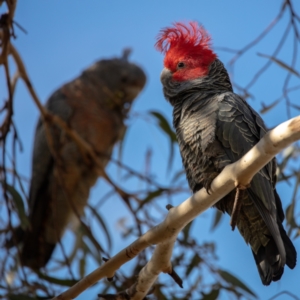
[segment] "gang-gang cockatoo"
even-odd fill
[[[228,74],[223,64],[211,48],[209,34],[195,22],[187,23],[175,23],[174,26],[162,29],[158,37],[156,48],[165,54],[164,63],[164,68],[161,74],[164,95],[173,107],[173,121],[188,182],[191,189],[194,193],[203,187],[209,191],[212,180],[220,173],[225,166],[238,160],[255,145],[266,132],[266,128],[262,119],[243,98],[234,93]],[[239,231],[245,240],[251,247],[263,285],[267,285],[280,279],[286,265],[290,268],[294,268],[296,263],[296,252],[294,247],[282,225],[284,217],[281,201],[275,189],[276,177],[276,162],[274,158],[254,176],[249,187],[238,195],[239,207],[233,227],[237,225]],[[214,205],[220,210],[232,215],[236,191],[233,191]]]
[[[88,199],[90,189],[95,183],[99,175],[94,166],[93,162],[88,162],[79,149],[76,143],[64,132],[57,126],[53,125],[51,129],[52,150],[49,146],[44,123],[41,118],[37,125],[34,143],[32,167],[32,174],[29,197],[29,214],[30,228],[23,233],[21,251],[21,263],[34,269],[38,269],[46,265],[57,243],[62,236],[68,224],[77,219],[82,213]],[[125,129],[124,121],[127,117],[131,104],[144,87],[146,80],[145,72],[135,64],[128,62],[126,50],[123,57],[117,58],[100,60],[87,69],[78,77],[61,87],[51,95],[45,106],[49,112],[60,117],[83,139],[90,144],[99,156],[103,169],[108,162],[114,146],[122,136]]]

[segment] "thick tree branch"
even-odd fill
[[[141,271],[135,284],[127,290],[129,298],[134,300],[143,299],[147,294],[160,272],[170,272],[172,267],[170,261],[174,243],[178,234],[187,224],[204,211],[213,205],[236,187],[240,185],[247,186],[255,174],[265,165],[278,153],[290,144],[300,139],[300,115],[278,126],[269,132],[246,154],[236,163],[226,166],[222,172],[213,181],[211,187],[211,194],[209,195],[204,188],[199,191],[179,205],[170,209],[168,214],[165,220],[147,232],[126,248],[121,251],[100,267],[80,281],[68,290],[53,299],[55,300],[72,299],[76,297],[86,289],[102,278],[106,277],[111,278],[117,269],[122,265],[136,256],[148,246],[157,245],[153,255],[151,259],[148,263]]]

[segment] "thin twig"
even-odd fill
[[[238,50],[236,55],[229,61],[229,65],[233,65],[243,54],[255,45],[263,38],[264,38],[269,31],[274,27],[281,18],[285,10],[286,4],[285,2],[282,6],[278,15],[265,29],[262,33],[260,33],[258,37],[257,37],[252,41],[244,47],[242,49]]]
[[[272,63],[271,59],[270,61],[269,59],[264,66],[260,68],[257,72],[253,77],[251,81],[246,85],[245,89],[248,90],[268,68]],[[282,37],[274,51],[272,55],[270,56],[275,57],[276,57],[279,52],[284,44],[285,41],[288,35],[288,33],[291,27],[291,26],[290,22],[287,26],[285,31]]]

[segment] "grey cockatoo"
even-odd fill
[[[207,32],[194,21],[189,24],[175,23],[173,27],[165,28],[160,32],[156,45],[157,49],[165,54],[164,63],[164,68],[161,74],[164,95],[173,107],[173,123],[176,131],[183,163],[190,188],[195,192],[204,187],[209,191],[211,182],[222,170],[225,166],[238,160],[259,141],[266,132],[266,128],[261,118],[250,106],[246,101],[233,92],[231,83],[225,67],[210,47],[210,38]],[[296,263],[296,251],[282,225],[284,215],[280,199],[275,189],[276,177],[276,162],[274,158],[254,176],[249,187],[239,195],[240,210],[237,216],[236,224],[246,243],[250,244],[262,282],[266,285],[281,278],[285,263],[289,268],[294,268]],[[215,205],[218,209],[231,215],[236,192],[232,191]]]
[[[52,151],[49,147],[44,122],[40,119],[37,125],[34,144],[32,166],[32,174],[29,197],[29,211],[30,229],[23,233],[21,252],[21,261],[23,265],[38,269],[46,265],[58,241],[62,236],[68,224],[82,214],[88,199],[90,189],[95,183],[99,175],[93,166],[92,162],[88,163],[72,139],[56,126],[51,128]],[[144,87],[146,80],[145,74],[141,68],[127,60],[125,53],[124,57],[100,60],[84,71],[79,77],[64,85],[52,94],[45,106],[51,113],[59,116],[86,141],[90,144],[98,154],[103,167],[105,167],[112,152],[113,147],[120,138],[125,128],[124,121],[133,101]],[[53,157],[54,151],[57,158]]]

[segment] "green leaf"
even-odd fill
[[[101,253],[105,252],[101,245],[99,243],[95,238],[92,233],[89,229],[90,228],[84,227],[86,226],[81,226],[81,227],[83,231],[84,236],[88,238],[92,244],[93,244],[97,251],[99,251],[99,257],[101,257],[100,253]]]
[[[78,282],[78,280],[66,279],[61,279],[49,276],[44,274],[40,272],[37,273],[40,278],[45,280],[51,283],[64,286],[72,286]]]
[[[112,242],[110,236],[110,234],[105,223],[99,214],[94,207],[92,207],[89,203],[88,206],[91,211],[98,221],[100,225],[103,229],[104,232],[107,239],[109,251],[110,251],[112,246]]]
[[[175,133],[164,116],[158,112],[156,111],[150,111],[149,113],[153,116],[158,120],[159,127],[166,133],[169,138],[170,144],[170,153],[168,165],[168,170],[171,167],[174,155],[174,143],[178,142],[177,141],[176,135]]]
[[[86,262],[86,253],[84,253],[84,255],[80,258],[79,263],[79,274],[81,278],[83,278],[85,274]]]
[[[206,294],[202,293],[203,296],[202,296],[201,300],[214,300],[218,299],[219,294],[220,290],[218,289],[214,289],[208,294]]]
[[[83,239],[82,242],[82,248],[84,252],[84,253],[88,254],[92,254],[91,255],[100,266],[103,263],[102,258],[102,257],[99,253],[97,248],[96,248],[94,244],[93,243],[93,248],[92,246],[87,244]],[[86,254],[85,256],[87,256]]]
[[[151,201],[153,199],[159,197],[164,191],[165,193],[165,189],[161,188],[158,189],[154,191],[149,192],[145,199],[141,202],[139,209],[147,203]]]
[[[299,77],[300,77],[300,72],[299,74],[296,70],[289,66],[285,63],[278,59],[272,56],[267,55],[259,53],[257,53],[257,55],[263,57],[267,58],[276,63],[283,68],[287,70],[293,74]]]
[[[250,294],[256,298],[257,298],[257,295],[241,281],[237,278],[228,272],[224,270],[219,270],[219,273],[222,278],[229,283],[235,286],[240,288]]]
[[[211,230],[212,231],[218,226],[223,215],[223,214],[220,210],[216,209],[215,212],[214,221],[212,225]]]
[[[169,135],[170,138],[172,142],[177,142],[176,134],[175,133],[171,127],[168,122],[163,115],[158,112],[154,111],[150,111],[150,114],[157,118],[158,122],[159,120],[159,125],[164,132]]]
[[[193,222],[191,222],[187,224],[182,231],[184,236],[184,241],[188,241],[187,240],[189,236],[189,233],[192,226]]]
[[[186,270],[186,276],[188,276],[195,267],[197,267],[202,260],[202,258],[196,253],[193,257],[191,261]]]
[[[25,212],[24,203],[21,196],[20,195],[16,189],[12,186],[6,183],[5,186],[6,186],[6,190],[10,193],[11,196],[17,209],[18,214],[21,224],[22,229],[27,229],[30,225],[30,223]],[[3,182],[2,183],[3,185]]]

